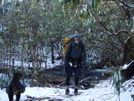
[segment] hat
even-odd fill
[[[74,37],[80,37],[80,34],[77,33],[72,36]]]

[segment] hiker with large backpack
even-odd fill
[[[80,41],[80,34],[74,34],[72,38],[72,42],[69,43],[67,50],[65,54],[64,65],[66,73],[66,77],[65,86],[66,84],[65,94],[68,95],[70,94],[69,89],[69,88],[70,82],[69,84],[72,75],[74,72],[75,81],[74,94],[77,95],[78,95],[78,90],[79,78],[81,75],[81,69],[85,67],[86,59],[86,55],[85,48],[84,44]]]

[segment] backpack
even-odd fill
[[[71,38],[66,38],[64,39],[63,52],[63,61],[65,57],[65,56],[68,46],[71,41]]]
[[[65,56],[69,43],[71,43],[73,40],[73,38],[66,38],[64,39],[63,52],[63,61],[65,57]],[[83,51],[83,44],[82,42],[80,47],[82,48],[82,53]],[[71,47],[73,47],[72,44]]]

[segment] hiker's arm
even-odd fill
[[[83,45],[83,49],[82,60],[83,64],[87,63],[86,62],[86,56],[85,45]]]

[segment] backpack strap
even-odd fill
[[[84,46],[82,42],[80,42],[80,45],[79,45],[82,50],[82,52],[83,54],[83,50]],[[72,49],[75,45],[74,43],[70,43],[71,47],[70,45],[71,49],[70,47],[70,53]]]
[[[73,47],[73,43],[71,41],[70,45],[70,49],[69,54],[71,52]]]

